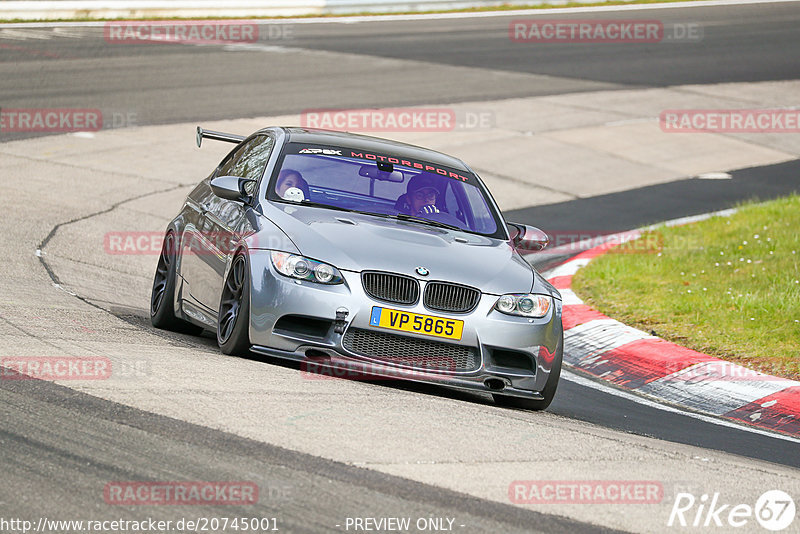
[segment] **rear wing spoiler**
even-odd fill
[[[200,147],[204,138],[215,140],[228,142],[237,144],[243,141],[246,137],[238,135],[206,130],[199,126],[197,128],[196,138],[197,146]]]

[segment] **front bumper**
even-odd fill
[[[561,362],[561,302],[556,300],[547,315],[539,320],[505,315],[493,309],[498,295],[482,294],[477,307],[470,313],[446,313],[428,309],[420,302],[412,306],[384,303],[369,297],[362,287],[360,273],[341,270],[345,283],[331,286],[291,279],[276,272],[272,266],[268,251],[250,251],[251,273],[250,336],[253,351],[270,356],[305,362],[308,370],[333,376],[352,377],[381,377],[440,384],[458,388],[535,399],[540,399],[554,362]],[[379,356],[358,354],[348,350],[343,342],[348,329],[366,330],[440,343],[452,343],[473,348],[478,358],[477,366],[471,369],[435,369],[403,363],[389,362]],[[439,317],[465,321],[461,341],[454,342],[423,335],[377,328],[369,324],[373,305]],[[323,327],[313,332],[283,329],[279,320],[287,316],[306,318]],[[508,351],[527,356],[530,362],[528,368],[510,365],[496,356]],[[339,330],[335,327],[338,310],[340,319],[344,309],[348,313]],[[347,371],[329,373],[322,369],[338,369]],[[425,279],[420,279],[424,289]]]

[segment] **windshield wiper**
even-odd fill
[[[382,217],[386,217],[387,215],[379,213],[372,212],[353,209],[330,205],[311,201],[304,201],[299,204],[305,206],[319,207],[351,213],[355,213],[365,215],[377,216]]]
[[[301,202],[283,202],[289,205],[312,207],[317,207],[340,211],[349,212],[357,212],[357,210],[354,210],[337,206],[316,202],[305,200]]]
[[[396,214],[398,215],[389,216],[390,218],[394,218],[405,221],[409,221],[437,227],[459,231],[463,231],[462,229],[456,226],[436,221],[421,217],[414,216],[402,213]]]

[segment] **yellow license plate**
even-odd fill
[[[463,321],[443,318],[378,307],[373,307],[370,322],[372,326],[450,339],[460,340],[463,332]]]

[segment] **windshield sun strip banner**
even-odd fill
[[[284,153],[288,155],[292,154],[329,156],[359,159],[379,163],[388,163],[414,170],[435,174],[457,180],[475,186],[476,179],[471,174],[447,166],[437,165],[425,161],[385,154],[364,150],[359,150],[345,147],[318,145],[299,143],[290,143],[286,148]]]

